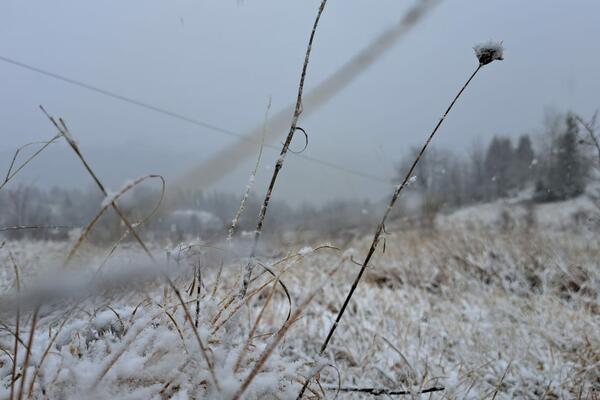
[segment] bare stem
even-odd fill
[[[11,373],[10,400],[13,400],[14,396],[14,387],[16,379],[17,369],[18,348],[20,339],[19,337],[20,323],[20,305],[18,301],[16,304],[16,314],[15,337],[13,355],[13,363]],[[9,251],[9,256],[12,262],[14,270],[15,275],[15,279],[17,294],[21,293],[20,292],[20,284],[19,269],[11,253]]]
[[[244,193],[241,200],[240,205],[233,219],[228,232],[227,241],[230,242],[232,241],[233,237],[239,223],[240,218],[246,207],[246,204],[255,181],[255,180],[262,156],[264,145],[265,137],[267,129],[268,115],[271,105],[271,98],[269,98],[268,106],[265,113],[263,125],[263,131],[257,159]]]
[[[443,115],[437,123],[425,142],[404,178],[401,184],[397,186],[381,221],[377,228],[370,248],[359,272],[355,279],[351,288],[337,316],[335,321],[328,334],[320,350],[320,355],[324,352],[336,329],[355,290],[375,251],[377,247],[387,219],[400,194],[411,178],[415,168],[441,125],[449,113],[460,96],[482,67],[481,63],[471,75],[454,98]]]
[[[27,375],[27,370],[31,354],[31,348],[33,343],[33,339],[36,327],[37,319],[38,318],[39,306],[36,306],[33,312],[30,329],[27,348],[22,368],[22,373],[19,391],[17,398],[18,400],[22,400],[24,393],[25,384]]]
[[[362,393],[371,395],[376,396],[381,396],[385,395],[390,396],[394,395],[397,396],[407,395],[422,394],[444,391],[446,389],[443,387],[433,387],[414,392],[403,390],[392,390],[384,388],[366,387],[327,387],[324,389],[328,390],[349,393]]]
[[[302,111],[302,97],[304,88],[304,84],[313,43],[319,21],[326,4],[328,0],[322,0],[315,19],[307,47],[299,84],[297,98],[290,128],[286,139],[281,150],[280,155],[275,164],[275,168],[259,213],[258,221],[254,236],[254,240],[249,260],[244,273],[240,297],[245,297],[247,290],[250,281],[254,264],[254,260],[261,235],[267,210],[277,178],[279,173],[283,166],[284,160],[295,133],[298,128],[297,124]]]

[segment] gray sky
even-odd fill
[[[300,123],[310,133],[310,146],[305,154],[383,177],[392,176],[394,166],[409,147],[421,143],[454,94],[477,64],[471,46],[487,39],[504,40],[507,59],[484,69],[453,111],[434,144],[458,150],[468,148],[475,139],[485,143],[493,133],[516,136],[539,128],[545,109],[574,110],[587,116],[600,106],[600,54],[598,45],[600,4],[597,0],[524,0],[446,1],[436,8],[396,46],[326,106]],[[294,100],[308,36],[319,1],[244,0],[196,1],[28,1],[7,0],[0,2],[0,54],[243,134],[261,124],[270,95],[273,114]],[[129,178],[149,172],[162,173],[171,179],[232,142],[233,138],[127,104],[0,62],[0,168],[8,164],[12,149],[23,143],[50,137],[54,132],[37,107],[41,103],[52,113],[64,117],[97,170],[110,185],[117,186]],[[396,23],[411,2],[395,0],[330,0],[321,20],[307,78],[307,91],[324,79],[387,28]],[[289,157],[275,195],[295,201],[320,201],[338,197],[386,197],[392,186],[334,171]],[[63,145],[58,145],[29,167],[21,181],[87,185],[87,178]],[[241,192],[254,161],[248,161],[218,184],[217,188]],[[256,189],[262,195],[276,152],[266,150]]]

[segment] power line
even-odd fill
[[[201,121],[152,105],[117,93],[100,88],[96,86],[61,75],[12,59],[0,55],[0,60],[13,65],[44,75],[100,94],[115,99],[168,116],[224,134],[244,139],[246,137],[241,134]]]
[[[64,76],[23,62],[6,57],[0,55],[0,61],[70,84],[101,95],[127,103],[147,110],[171,117],[215,132],[238,138],[254,143],[258,142],[240,133],[224,128],[159,107],[146,102],[142,101],[107,90],[91,84]],[[381,183],[390,184],[389,180],[357,170],[352,169],[332,162],[320,159],[303,154],[290,153],[293,155],[306,161],[315,163],[342,172]],[[265,147],[279,151],[278,147],[270,144],[264,144]]]

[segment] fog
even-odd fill
[[[411,147],[420,143],[433,126],[453,95],[477,65],[471,46],[487,39],[502,40],[506,48],[506,60],[486,68],[465,94],[435,140],[435,146],[461,151],[476,141],[487,142],[493,134],[516,136],[539,129],[546,109],[572,110],[588,117],[598,106],[600,58],[597,44],[599,3],[591,0],[563,2],[501,0],[460,2],[444,1],[434,7],[409,32],[331,100],[299,121],[311,139],[304,155],[379,179],[373,179],[294,157],[288,158],[275,195],[294,203],[306,201],[318,203],[337,197],[377,199],[388,195],[396,166]],[[107,1],[95,3],[70,1],[34,2],[3,1],[0,5],[0,56],[83,82],[240,135],[248,135],[261,126],[269,101],[271,118],[294,101],[306,44],[318,1]],[[144,173],[162,173],[171,183],[234,143],[239,138],[111,98],[3,61],[0,65],[0,155],[7,165],[15,148],[25,142],[48,139],[56,132],[37,107],[42,103],[52,114],[63,116],[99,175],[112,187]],[[343,0],[328,3],[317,34],[306,83],[307,94],[390,27],[398,23],[412,2]],[[35,160],[36,166],[23,171],[20,181],[44,185],[87,186],[89,179],[64,144],[58,144]],[[242,193],[259,148],[256,144],[245,161],[206,189]],[[258,178],[257,191],[262,194],[277,152],[267,147]],[[202,187],[205,183],[187,178],[185,185]]]

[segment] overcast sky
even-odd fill
[[[436,139],[435,145],[461,151],[477,140],[485,143],[493,133],[515,136],[538,129],[546,109],[574,110],[588,117],[600,104],[600,2],[596,0],[460,0],[445,0],[402,40],[327,105],[300,123],[310,134],[310,146],[305,154],[386,178],[394,175],[394,166],[410,147],[421,143],[460,86],[477,65],[471,46],[487,39],[503,40],[506,48],[505,61],[487,66],[461,99]],[[318,6],[319,0],[189,0],[31,1],[5,0],[0,3],[0,55],[131,97],[244,135],[260,124],[271,96],[273,114],[294,101],[308,35]],[[170,180],[236,139],[94,93],[0,61],[0,169],[9,163],[12,149],[25,142],[49,138],[54,132],[37,107],[41,103],[52,113],[64,117],[98,172],[112,187],[147,172],[164,173]],[[412,1],[388,0],[329,0],[318,30],[306,84],[308,91],[399,19]],[[329,169],[289,157],[275,195],[295,201],[319,202],[339,196],[380,198],[388,195],[392,186]],[[63,145],[57,145],[23,174],[22,182],[46,182],[67,185],[87,185],[87,178]],[[252,167],[251,159],[222,180],[215,188],[241,192]],[[262,195],[276,152],[266,150],[256,189]]]

